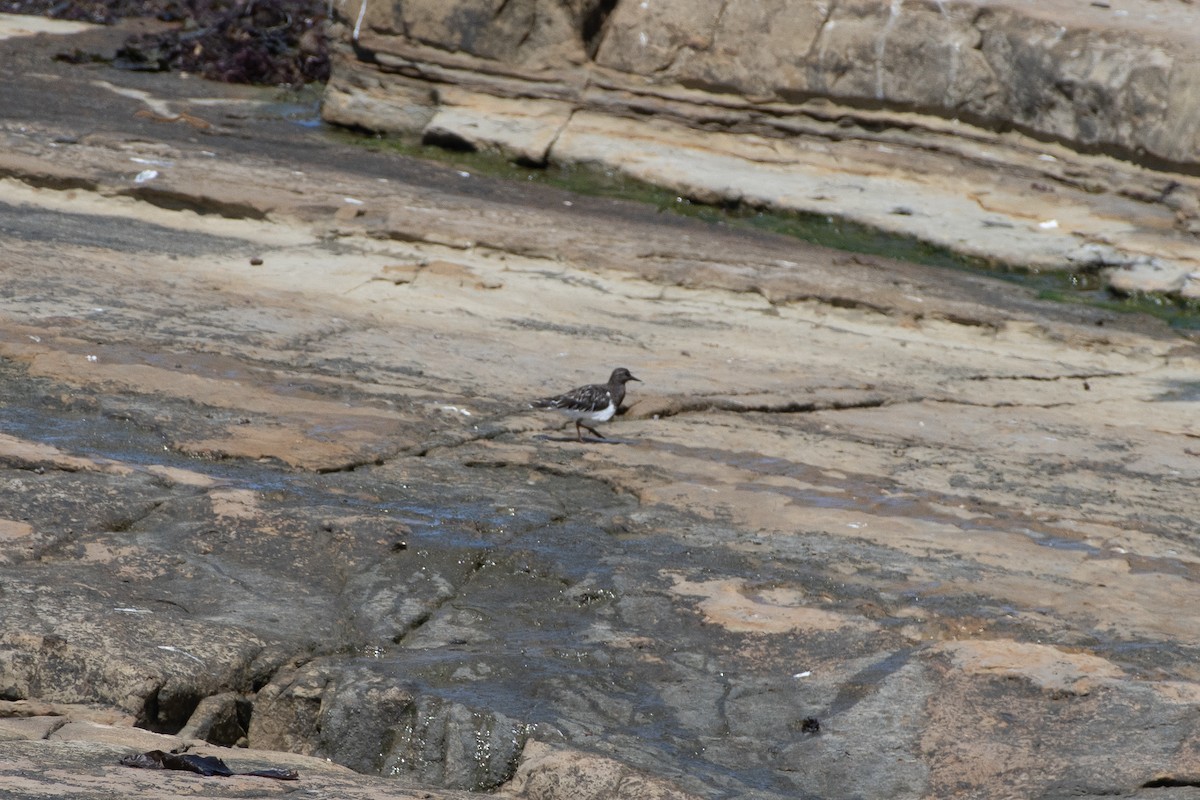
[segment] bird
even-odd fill
[[[606,384],[593,384],[579,387],[560,395],[543,398],[533,401],[530,405],[536,409],[560,411],[575,422],[578,441],[583,442],[581,429],[585,428],[600,439],[606,438],[586,422],[604,422],[610,420],[617,412],[625,396],[625,384],[630,381],[642,381],[632,375],[628,369],[620,367],[614,370]]]

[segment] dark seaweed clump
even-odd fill
[[[54,17],[58,19],[87,22],[95,24],[111,24],[122,18],[133,17],[161,17],[169,6],[176,6],[176,3],[159,0],[0,0],[0,12]]]
[[[107,25],[126,17],[153,17],[172,25],[166,30],[129,37],[113,59],[114,66],[129,69],[163,71],[182,70],[223,82],[297,86],[316,81],[323,82],[329,78],[329,57],[325,32],[328,7],[327,0],[0,0],[0,11],[40,15]]]

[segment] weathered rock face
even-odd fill
[[[1103,273],[1115,291],[1200,295],[1200,11],[1192,4],[1139,2],[1129,9],[1071,3],[921,2],[767,0],[732,4],[710,0],[623,1],[579,6],[545,2],[502,3],[462,0],[368,5],[360,20],[355,2],[341,8],[346,22],[322,113],[328,121],[372,130],[420,132],[427,142],[490,149],[530,163],[589,163],[624,172],[698,200],[827,214],[918,238],[984,259],[1013,265]]]
[[[389,670],[372,670],[369,665],[349,669],[342,658],[308,662],[301,670],[283,671],[256,696],[250,736],[256,747],[325,756],[362,773],[386,775],[413,786],[436,786],[483,791],[494,790],[511,778],[528,736],[528,726],[503,714],[406,690]]]
[[[498,61],[534,67],[554,68],[563,63],[579,63],[587,58],[593,46],[591,39],[596,36],[611,5],[611,0],[569,0],[552,3],[530,0],[496,3],[473,0],[453,0],[443,3],[411,3],[379,4],[369,8],[367,19],[372,28],[451,52],[460,51]]]
[[[684,0],[556,3],[536,0],[498,4],[489,0],[376,4],[364,14],[371,33],[397,37],[396,45],[420,45],[497,62],[495,69],[534,70],[548,83],[565,82],[561,68],[591,64],[612,71],[603,77],[619,83],[682,87],[711,93],[713,105],[726,93],[761,104],[819,97],[853,106],[921,111],[1001,129],[1015,127],[1080,148],[1094,148],[1200,168],[1200,12],[1183,2],[1141,4],[1123,14],[1105,5],[1067,3],[953,2],[856,0],[828,4],[807,0],[754,0],[732,4],[715,0]],[[357,3],[342,8],[342,15],[353,22]]]
[[[1200,163],[1200,54],[1200,15],[1183,2],[1136,7],[1134,24],[1128,25],[1111,8],[1065,3],[948,2],[855,0],[830,4],[789,0],[735,3],[674,1],[616,3],[595,63],[664,84],[735,94],[763,102],[822,97],[855,106],[907,109],[963,119],[1002,129],[1014,126],[1079,147],[1106,149],[1194,166]]]
[[[1200,703],[1200,549],[1197,539],[1197,344],[1152,322],[1089,307],[1053,305],[1000,281],[823,250],[802,243],[363,150],[271,114],[275,96],[158,75],[83,72],[45,57],[45,44],[0,43],[0,59],[29,77],[4,86],[0,114],[0,400],[0,785],[8,798],[146,796],[237,797],[295,788],[130,770],[114,761],[123,751],[192,745],[249,766],[297,765],[304,791],[340,797],[461,797],[467,785],[512,798],[1078,797],[1153,796],[1195,784]],[[526,400],[603,378],[619,364],[641,377],[603,441],[581,444]]]

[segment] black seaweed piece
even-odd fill
[[[215,776],[228,777],[233,775],[262,777],[283,780],[299,780],[298,771],[287,769],[265,769],[242,772],[233,772],[219,757],[172,753],[159,750],[153,750],[145,753],[127,755],[120,758],[121,765],[138,768],[153,769],[169,769],[194,772],[207,777]]]

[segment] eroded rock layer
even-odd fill
[[[377,131],[416,131],[431,143],[495,150],[528,163],[593,164],[669,187],[690,199],[826,214],[917,238],[989,261],[1017,266],[1102,273],[1114,291],[1200,295],[1200,10],[1183,2],[1092,3],[922,2],[767,0],[752,2],[450,2],[360,3],[342,3],[334,70],[322,112],[327,121]]]

